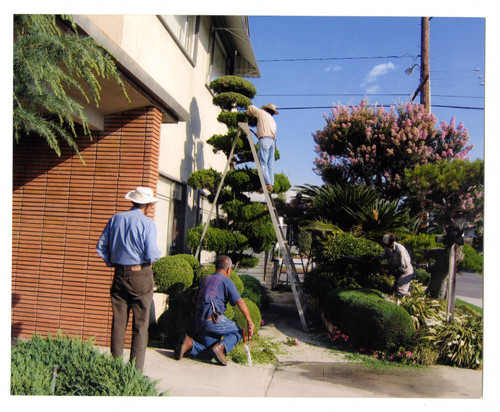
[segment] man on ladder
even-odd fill
[[[253,105],[249,105],[247,108],[247,114],[251,115],[257,118],[257,135],[259,142],[258,156],[262,169],[268,192],[273,192],[274,178],[274,171],[276,140],[276,131],[277,129],[275,121],[272,117],[276,114],[279,114],[274,104],[270,103],[268,105],[264,105],[260,109]]]

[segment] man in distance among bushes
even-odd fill
[[[395,236],[391,234],[385,234],[382,239],[382,243],[384,247],[384,252],[378,257],[381,259],[387,259],[391,268],[396,272],[395,292],[397,297],[401,297],[409,294],[410,282],[414,275],[413,269],[410,256],[405,247],[395,241]]]
[[[217,363],[223,366],[227,365],[226,356],[243,337],[241,329],[235,323],[224,316],[228,301],[232,306],[237,305],[246,319],[249,336],[253,334],[254,326],[247,306],[230,277],[232,262],[228,256],[219,256],[216,260],[216,272],[204,278],[200,286],[195,299],[195,340],[189,336],[185,337],[182,343],[175,351],[176,359],[180,360],[187,354],[196,357],[203,357],[207,354],[216,359]]]
[[[131,201],[133,206],[130,210],[116,214],[109,220],[98,242],[96,250],[107,266],[116,268],[110,293],[112,302],[113,316],[111,342],[111,352],[113,357],[118,358],[123,352],[125,335],[130,309],[133,314],[132,339],[130,357],[130,361],[135,360],[136,369],[143,369],[148,338],[149,315],[154,289],[154,282],[151,264],[160,258],[161,253],[157,246],[157,231],[154,221],[146,215],[158,200],[154,197],[152,188],[139,187],[125,194],[125,198]]]

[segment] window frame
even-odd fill
[[[172,38],[193,67],[196,66],[198,47],[199,34],[200,24],[200,16],[192,15],[181,15],[190,18],[194,18],[193,29],[194,29],[193,33],[186,37],[186,39],[192,38],[191,39],[193,43],[191,53],[187,50],[185,45],[186,41],[182,42],[169,24],[167,17],[172,17],[177,15],[159,15],[158,17],[161,22]]]

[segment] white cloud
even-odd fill
[[[387,74],[390,70],[395,70],[395,66],[392,62],[388,62],[388,63],[379,64],[371,69],[367,76],[366,76],[362,85],[365,85],[369,83],[374,83],[381,76]]]
[[[331,65],[325,68],[324,70],[327,72],[338,72],[342,70],[342,67],[339,65],[338,65],[334,64],[336,65]]]
[[[371,86],[366,89],[366,93],[370,94],[374,94],[378,92],[380,90],[380,86],[378,84],[376,85]]]

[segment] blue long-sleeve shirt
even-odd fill
[[[128,211],[115,214],[108,222],[97,244],[96,250],[100,257],[105,261],[106,265],[111,267],[116,264],[123,265],[135,265],[154,262],[161,257],[161,253],[157,245],[157,232],[155,224],[152,219],[144,215],[140,208],[133,207]]]

